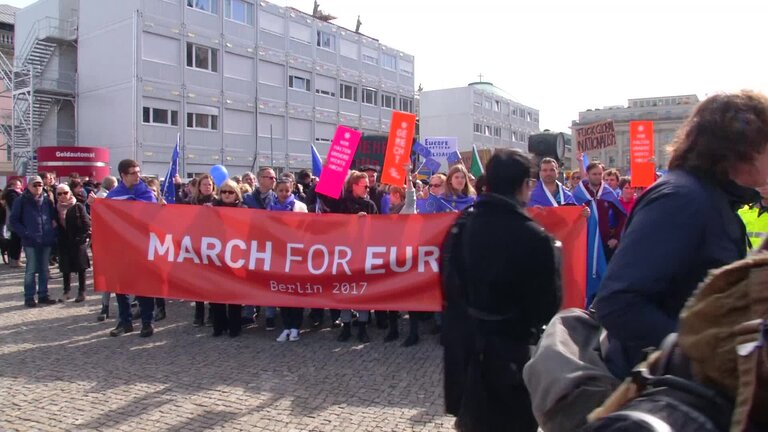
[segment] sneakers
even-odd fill
[[[38,299],[38,303],[41,305],[52,305],[57,303],[56,301],[52,299],[48,296],[43,296],[45,297],[41,297]]]
[[[331,328],[333,329],[342,327],[342,323],[339,318],[331,323]]]
[[[79,303],[84,301],[85,299],[84,293],[81,292],[80,291],[74,301],[75,303]]]
[[[292,329],[290,330],[289,341],[294,342],[299,340],[300,338],[298,329]]]
[[[147,323],[148,324],[142,324],[142,328],[141,328],[139,336],[143,338],[152,336],[154,332],[153,326],[152,325]]]
[[[166,315],[165,308],[159,308],[155,311],[154,316],[154,321],[160,321],[166,318]]]
[[[122,325],[124,324],[119,324],[108,334],[112,337],[116,337],[125,334],[133,332],[133,325],[129,323],[130,324]],[[142,331],[144,330],[142,327]]]
[[[274,330],[276,327],[275,322],[275,318],[266,318],[266,330]]]
[[[284,330],[276,339],[277,342],[285,342],[289,339],[291,331],[289,330]]]
[[[32,308],[37,306],[37,304],[34,299],[26,299],[24,303],[25,306],[28,307]]]

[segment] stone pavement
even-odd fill
[[[0,430],[42,430],[195,431],[199,430],[312,431],[451,431],[453,419],[443,414],[442,351],[435,336],[426,335],[423,328],[421,344],[407,349],[382,342],[384,332],[371,328],[371,344],[336,343],[337,330],[303,331],[299,342],[280,344],[274,341],[278,330],[267,332],[262,325],[246,329],[239,338],[213,338],[211,327],[196,328],[191,325],[194,307],[188,302],[172,301],[168,306],[168,318],[155,325],[156,333],[148,339],[138,338],[139,324],[133,333],[115,338],[107,336],[115,324],[116,306],[113,299],[110,319],[100,323],[94,319],[100,308],[100,294],[92,292],[90,270],[87,302],[77,304],[72,302],[31,309],[23,306],[23,271],[0,264]],[[61,296],[61,276],[51,280],[50,291],[53,298]],[[408,322],[401,320],[401,335]]]

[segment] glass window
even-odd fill
[[[478,123],[474,123],[474,133],[481,134],[482,132],[482,125]]]
[[[340,98],[343,99],[357,102],[357,87],[353,85],[344,83],[340,83]]]
[[[501,110],[501,105],[500,101],[496,100],[494,100],[494,111],[498,111],[497,112]]]
[[[218,0],[187,0],[187,7],[195,9],[213,14],[218,14]]]
[[[254,18],[254,4],[241,0],[225,0],[225,18],[252,26]]]
[[[488,100],[484,100],[484,108],[487,109],[491,109],[491,102]]]
[[[217,59],[218,50],[194,44],[188,42],[187,45],[186,55],[187,57],[186,61],[187,67],[215,72],[218,72],[218,63]]]
[[[310,91],[310,79],[298,76],[290,75],[289,78],[289,87],[294,89],[306,91]]]
[[[491,136],[491,126],[487,125],[485,125],[484,128],[484,135]]]
[[[159,108],[143,107],[142,122],[146,124],[152,124],[165,125],[178,126],[178,111]]]
[[[389,54],[381,53],[381,64],[384,68],[392,70],[397,70],[397,60],[395,56]]]
[[[151,121],[151,109],[148,107],[143,107],[143,118],[142,122],[145,123],[150,123]]]
[[[218,116],[214,115],[197,113],[187,113],[187,128],[195,129],[199,129],[210,130],[214,131],[218,130]]]
[[[381,99],[381,106],[385,108],[393,109],[394,110],[395,109],[396,101],[396,96],[391,94],[383,93],[382,92]]]
[[[362,90],[362,103],[365,104],[377,106],[377,90],[370,88],[365,88],[365,86]]]
[[[335,35],[319,30],[317,32],[317,46],[324,49],[330,50],[335,52],[336,48],[335,49],[335,45],[336,40]]]
[[[408,98],[401,98],[400,101],[400,111],[406,112],[413,113],[413,100]]]

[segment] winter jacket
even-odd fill
[[[644,349],[659,346],[664,337],[676,330],[679,314],[686,301],[710,269],[717,268],[746,257],[747,239],[744,225],[735,211],[746,203],[755,202],[760,198],[755,190],[742,187],[731,181],[718,183],[703,176],[680,170],[673,170],[639,197],[629,218],[620,244],[608,267],[594,304],[598,319],[608,332],[609,346],[605,361],[613,374],[620,378],[628,376],[632,368],[642,360]]]
[[[67,273],[78,272],[90,268],[90,260],[88,255],[87,244],[91,231],[91,220],[83,204],[78,202],[70,208],[66,212],[64,225],[59,224],[58,229],[58,244],[59,268],[62,273]]]
[[[53,246],[56,242],[57,236],[55,225],[57,214],[52,202],[44,192],[41,201],[36,200],[28,189],[19,198],[15,200],[13,206],[9,220],[11,230],[21,237],[23,247],[29,247]]]
[[[267,209],[270,202],[277,200],[277,196],[273,191],[269,191],[265,198],[262,198],[260,189],[257,188],[251,193],[244,196],[243,203],[246,207],[254,209]]]

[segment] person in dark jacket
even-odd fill
[[[63,276],[63,296],[59,301],[66,301],[70,299],[71,283],[71,275],[75,272],[78,276],[78,292],[74,302],[81,302],[85,300],[86,270],[91,267],[87,249],[87,242],[91,232],[91,222],[88,212],[83,204],[84,200],[76,199],[68,185],[59,185],[56,190],[57,202],[56,206],[58,231],[59,268]]]
[[[135,161],[130,159],[124,159],[119,162],[118,169],[120,180],[117,187],[110,191],[106,197],[108,199],[157,203],[156,197],[141,179],[140,165]],[[115,329],[110,331],[110,336],[116,337],[133,331],[132,317],[127,294],[118,293],[116,296],[118,308],[119,321]],[[154,297],[137,296],[135,300],[139,303],[142,325],[139,337],[150,337],[154,332],[152,323],[154,308]]]
[[[538,427],[532,411],[530,397],[522,378],[523,367],[530,357],[529,344],[536,331],[553,317],[560,305],[559,273],[555,241],[525,213],[525,207],[535,181],[531,177],[532,164],[529,158],[518,150],[503,149],[496,152],[487,163],[487,194],[471,208],[462,213],[444,241],[440,271],[444,292],[443,339],[446,412],[457,417],[456,426],[459,431],[536,431]]]
[[[606,362],[612,373],[620,379],[628,376],[632,368],[642,360],[645,348],[658,347],[666,335],[676,331],[679,314],[686,301],[710,269],[725,265],[745,257],[748,245],[744,224],[736,213],[743,205],[760,200],[755,188],[768,182],[768,97],[745,90],[739,93],[714,95],[699,104],[678,135],[669,165],[669,173],[639,197],[627,222],[622,241],[607,270],[594,304],[598,319],[607,331],[609,340]]]
[[[198,178],[197,186],[190,200],[190,204],[197,205],[213,206],[217,198],[217,192],[215,182],[213,178],[210,174],[204,174]],[[205,325],[213,326],[213,322],[212,313],[209,306],[208,322],[205,319],[205,302],[199,301],[195,301],[195,310],[193,320],[193,325],[197,327]]]
[[[3,193],[2,199],[6,205],[6,209],[9,220],[14,201],[21,196],[23,190],[22,185],[22,180],[18,178],[14,178],[9,181]],[[9,222],[8,229],[10,232],[10,238],[8,244],[8,263],[10,267],[21,267],[20,263],[21,247],[21,237],[13,231]]]
[[[238,304],[232,304],[210,303],[211,312],[213,323],[213,337],[221,336],[226,330],[230,337],[234,338],[240,335],[242,327],[241,317],[242,309],[242,305]],[[241,194],[237,184],[231,180],[227,180],[220,185],[219,194],[219,198],[213,202],[213,207],[220,207],[239,208],[243,207],[241,200]]]
[[[55,226],[56,214],[53,203],[43,191],[43,181],[39,176],[29,177],[27,190],[14,202],[10,217],[10,228],[20,236],[27,260],[24,287],[25,306],[34,307],[38,304],[47,305],[57,303],[48,296],[48,266],[52,247],[56,242],[56,235]],[[36,289],[35,274],[38,274],[37,287],[37,304],[34,298]]]

